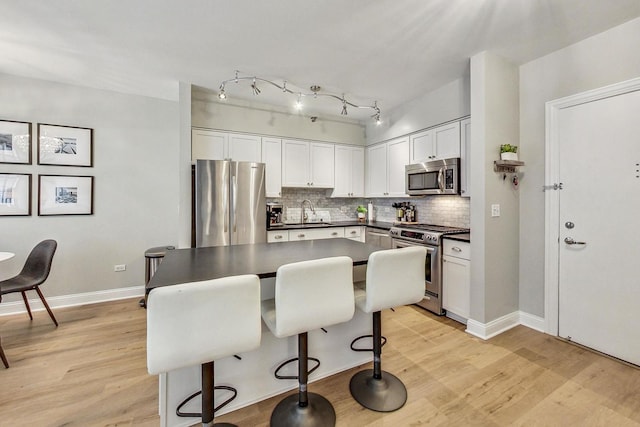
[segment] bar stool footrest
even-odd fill
[[[373,348],[356,348],[355,349],[354,344],[358,341],[365,338],[373,338],[373,335],[364,335],[356,338],[351,342],[350,346],[351,350],[359,352],[368,352],[373,351]],[[385,345],[387,341],[386,337],[382,336],[381,338],[382,340],[381,347]]]
[[[276,379],[298,379],[297,375],[293,376],[289,375],[279,375],[278,372],[288,364],[300,360],[297,356],[296,358],[289,359],[281,363],[275,370],[274,375]],[[309,375],[319,368],[321,362],[316,358],[308,357],[308,360],[311,361],[316,362],[315,366],[308,370],[307,375]]]
[[[181,412],[182,407],[184,406],[194,398],[202,394],[202,390],[196,392],[189,396],[181,402],[178,406],[176,410],[176,415],[179,417],[202,417],[202,413],[185,412]],[[226,390],[232,392],[232,396],[214,408],[214,413],[225,406],[233,400],[234,400],[237,395],[237,391],[235,388],[228,386],[215,386],[213,390]],[[225,425],[223,424],[214,424],[217,425]],[[233,423],[228,425],[233,426]]]

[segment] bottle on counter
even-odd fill
[[[369,222],[375,221],[374,220],[374,210],[372,202],[369,202],[367,206],[367,212],[368,216],[367,218]]]

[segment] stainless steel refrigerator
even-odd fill
[[[264,163],[225,161],[227,160],[197,160],[195,170],[195,243],[197,247],[220,246],[266,242],[265,167]]]

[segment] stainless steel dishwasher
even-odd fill
[[[387,230],[377,229],[378,228],[367,227],[366,229],[365,242],[387,249],[392,249],[392,242]]]

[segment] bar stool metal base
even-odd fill
[[[403,383],[395,376],[385,371],[382,371],[381,379],[374,378],[374,370],[369,369],[358,372],[354,375],[350,382],[350,391],[353,398],[364,407],[379,412],[391,412],[401,408],[406,403],[407,397],[407,390]]]
[[[308,404],[304,407],[299,405],[299,399],[297,394],[290,395],[278,403],[272,413],[270,423],[271,426],[284,427],[292,426],[301,427],[335,427],[336,419],[335,411],[331,403],[325,398],[319,394],[307,392]]]

